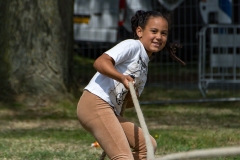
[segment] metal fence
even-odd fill
[[[203,15],[204,9],[206,12],[206,6],[201,5],[202,2],[198,0],[187,0],[183,1],[171,11],[172,15],[172,23],[171,32],[169,39],[173,42],[179,43],[183,45],[182,49],[177,51],[177,56],[186,62],[186,67],[172,60],[167,52],[159,52],[149,65],[149,73],[146,87],[152,87],[160,89],[169,89],[174,90],[179,93],[180,96],[177,102],[192,101],[190,97],[187,97],[181,92],[186,91],[198,93],[194,98],[201,99],[205,96],[205,97],[214,101],[218,99],[219,101],[224,100],[239,100],[240,96],[240,62],[239,58],[228,58],[223,61],[219,61],[221,70],[224,68],[224,62],[231,64],[224,70],[233,71],[230,60],[234,59],[234,68],[235,79],[234,83],[228,83],[228,79],[222,79],[220,83],[209,84],[203,89],[198,85],[202,82],[201,76],[203,76],[202,70],[202,66],[209,66],[210,61],[201,61],[204,55],[206,59],[212,56],[211,51],[212,45],[209,39],[209,32],[202,32],[202,29],[209,25],[209,23],[214,23],[215,26],[221,25],[217,20],[217,16],[221,15],[210,11],[205,14],[208,16],[208,22],[206,23]],[[75,44],[75,73],[76,77],[75,80],[82,85],[86,85],[95,72],[92,66],[92,62],[100,55],[123,39],[132,38],[132,33],[127,30],[124,26],[119,26],[117,29],[117,40],[115,43],[109,42],[77,41]],[[239,24],[240,21],[238,16],[240,1],[232,1],[232,15],[231,23],[224,25],[229,26],[235,24]],[[234,55],[238,57],[240,56],[240,40],[235,38],[233,48],[224,50],[224,54],[229,56]],[[170,10],[159,1],[161,0],[151,0],[151,5],[153,10],[157,10],[161,12],[169,11]],[[221,42],[227,42],[231,40],[231,36],[234,36],[240,32],[240,28],[236,28],[232,31],[226,32],[227,36]],[[221,46],[214,46],[214,52],[220,51],[223,52]],[[223,72],[219,72],[219,74],[226,74]],[[204,42],[201,36],[204,36]]]
[[[206,96],[206,92],[209,85],[214,84],[221,84],[221,86],[232,86],[235,88],[239,88],[240,80],[240,43],[239,45],[240,39],[240,25],[209,25],[202,28],[200,32],[199,39],[199,88],[204,97]]]

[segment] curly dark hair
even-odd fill
[[[131,19],[132,28],[133,34],[133,38],[135,39],[139,39],[139,38],[136,32],[137,27],[140,26],[143,30],[147,24],[148,21],[150,17],[161,17],[167,20],[168,24],[168,30],[170,30],[171,26],[171,18],[170,14],[163,14],[157,11],[146,11],[140,10],[135,13],[135,14]],[[179,62],[184,65],[185,65],[185,62],[184,62],[179,58],[176,56],[176,53],[177,49],[183,48],[181,44],[172,43],[168,41],[167,40],[166,46],[165,44],[164,50],[166,50],[170,55],[173,59]]]

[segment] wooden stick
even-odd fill
[[[135,108],[135,109],[137,113],[140,124],[143,131],[144,137],[146,142],[147,152],[147,160],[152,160],[156,159],[154,157],[154,151],[153,146],[151,141],[149,132],[143,116],[143,114],[140,107],[136,94],[136,91],[135,90],[132,82],[129,82],[130,93],[131,93],[132,98]]]
[[[156,160],[186,160],[200,158],[207,158],[220,157],[224,157],[235,156],[240,155],[240,147],[226,147],[224,148],[216,148],[208,149],[196,150],[185,152],[183,152],[171,154],[154,159]]]

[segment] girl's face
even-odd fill
[[[161,17],[150,17],[144,29],[143,29],[139,26],[136,30],[137,36],[138,34],[139,39],[142,43],[145,48],[148,55],[149,56],[151,56],[152,53],[157,52],[161,50],[165,47],[167,41],[168,33],[168,24],[167,20]]]

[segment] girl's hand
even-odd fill
[[[131,76],[127,75],[122,75],[121,80],[122,85],[123,84],[125,88],[129,90],[129,82],[132,82],[133,84],[134,80]]]

